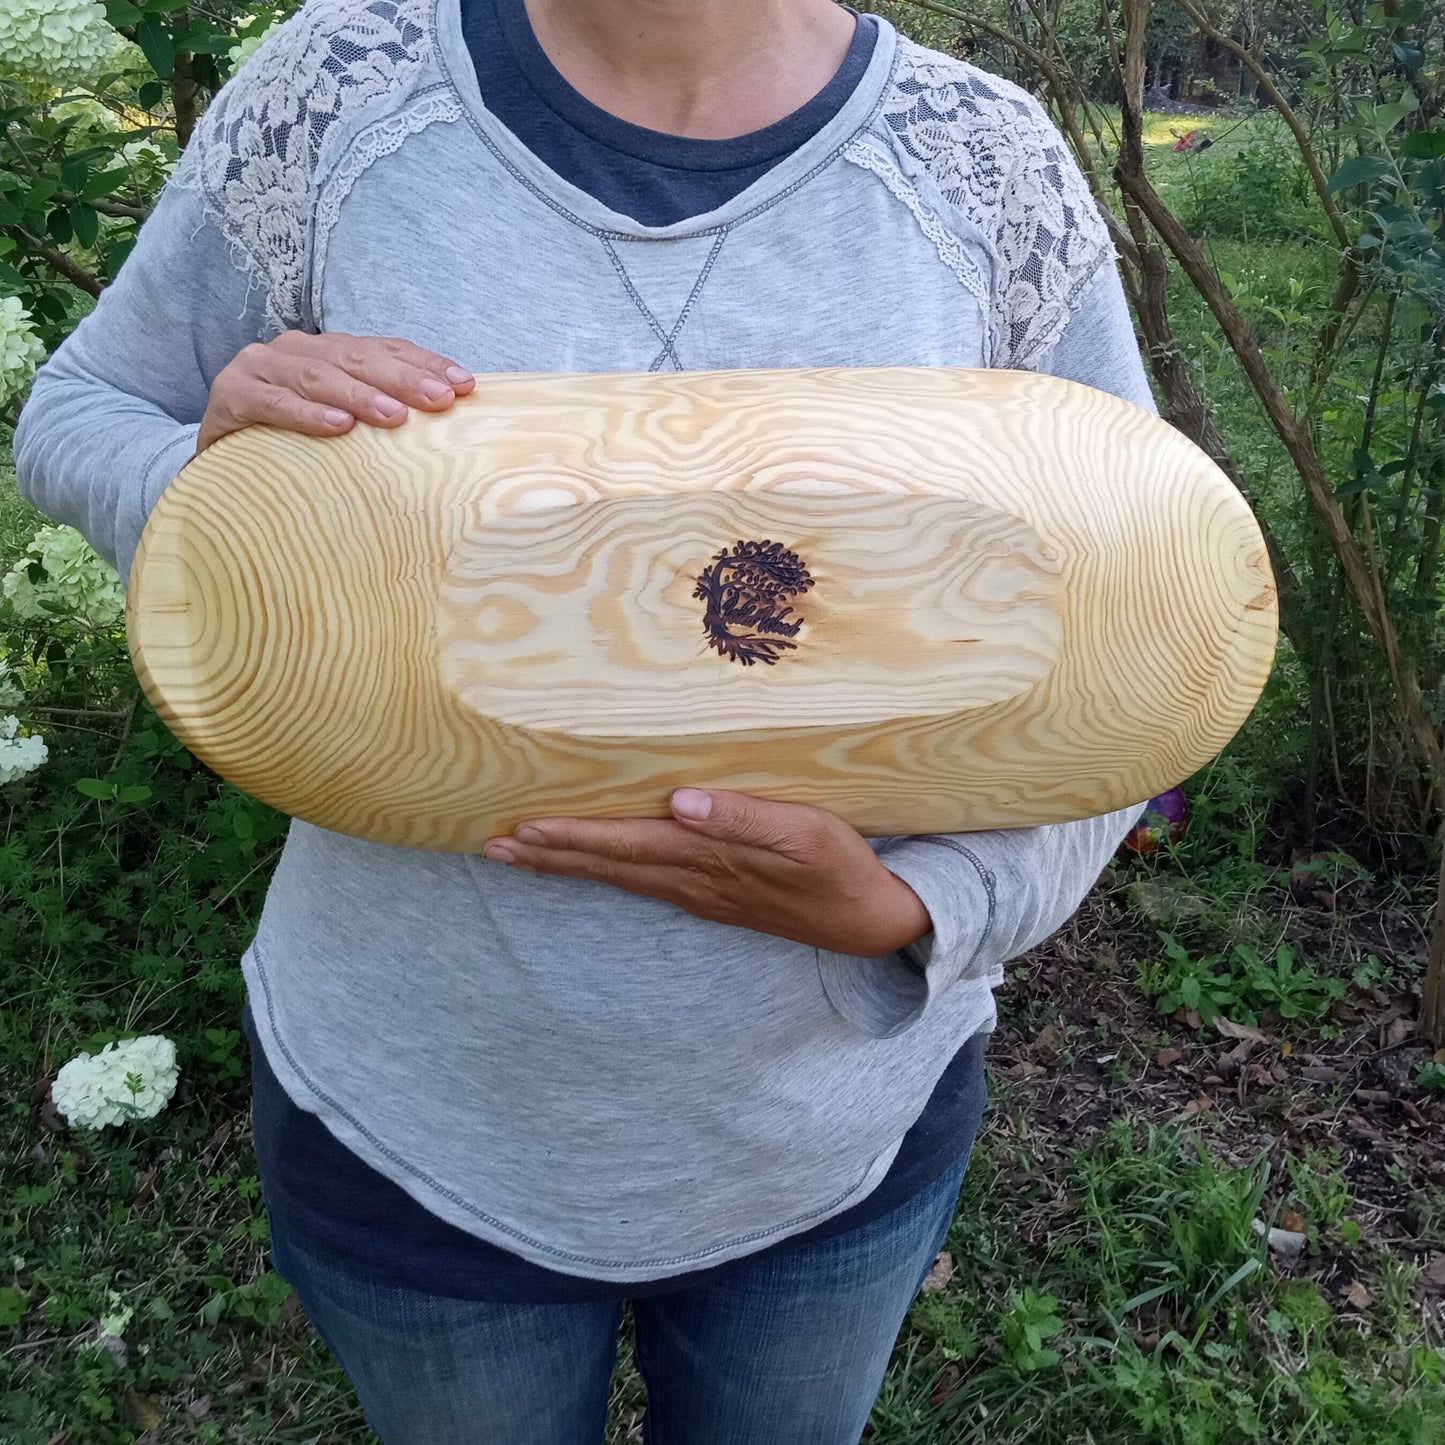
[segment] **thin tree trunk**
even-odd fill
[[[1421,1009],[1421,1031],[1436,1049],[1445,1048],[1445,828],[1441,828],[1441,867]]]
[[[195,76],[193,53],[178,50],[174,58],[171,86],[176,135],[179,147],[183,151],[188,144],[198,118],[199,106],[199,86]],[[183,6],[176,14],[176,22],[187,14]]]

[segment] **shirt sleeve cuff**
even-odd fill
[[[865,1036],[877,1038],[893,1038],[915,1025],[936,997],[962,978],[970,976],[973,960],[982,957],[995,914],[994,876],[974,851],[953,837],[894,839],[879,849],[880,862],[912,888],[928,910],[933,927],[924,937],[889,956],[864,957],[819,950],[819,969],[825,991],[836,1010]]]

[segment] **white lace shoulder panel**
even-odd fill
[[[222,90],[202,116],[172,183],[202,191],[209,217],[221,228],[236,259],[266,292],[266,326],[271,335],[301,324],[315,205],[316,178],[326,137],[339,123],[382,94],[404,90],[433,56],[432,0],[312,0],[274,32]]]
[[[900,37],[898,65],[878,118],[894,144],[925,171],[945,202],[993,242],[997,259],[992,298],[992,365],[1027,369],[1051,349],[1102,263],[1114,254],[1106,227],[1085,181],[1064,140],[1039,103],[1014,84]],[[951,259],[936,236],[929,235],[947,263]]]

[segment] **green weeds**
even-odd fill
[[[1222,1014],[1237,1022],[1256,1026],[1262,1016],[1273,1015],[1283,1020],[1318,1019],[1347,991],[1342,979],[1325,976],[1298,959],[1295,946],[1279,942],[1268,955],[1247,944],[1238,944],[1226,954],[1195,956],[1170,934],[1161,934],[1163,958],[1139,964],[1139,986],[1154,999],[1160,1013],[1171,1014],[1181,1008],[1195,1011],[1206,1024]]]

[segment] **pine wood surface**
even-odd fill
[[[410,846],[469,852],[530,816],[663,815],[677,784],[733,788],[834,808],[867,834],[965,831],[1075,819],[1145,799],[1177,783],[1218,752],[1248,715],[1274,658],[1276,599],[1261,536],[1244,500],[1206,456],[1167,424],[1108,394],[1029,372],[902,369],[486,376],[448,412],[322,441],[257,427],[222,439],[185,468],[154,509],[131,575],[127,626],[138,673],[158,711],[189,749],[232,782],[288,812],[337,831]]]

